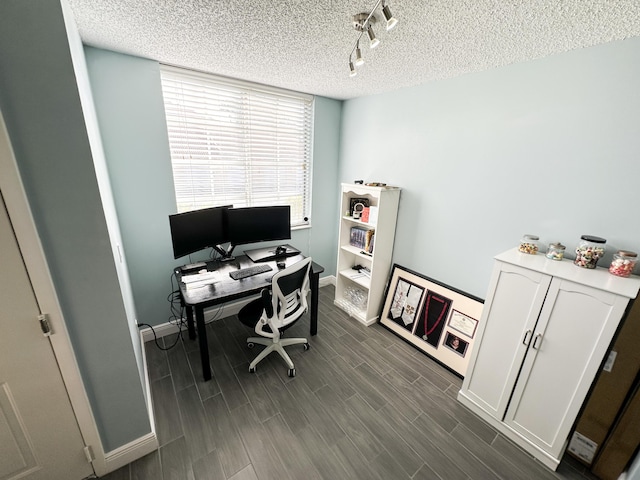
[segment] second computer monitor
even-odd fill
[[[237,245],[269,241],[283,240],[291,238],[290,218],[290,206],[267,206],[261,207],[235,208],[227,210],[228,232],[228,239],[231,244]]]

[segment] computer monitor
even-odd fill
[[[291,238],[290,218],[290,206],[272,206],[240,208],[235,208],[227,210],[228,228],[228,240],[233,246],[237,245],[268,241],[282,240]]]
[[[170,228],[174,255],[175,260],[179,258],[209,247],[221,251],[220,245],[228,241],[227,220],[226,213],[230,206],[224,206],[201,209],[177,214],[169,215]]]

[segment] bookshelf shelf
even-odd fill
[[[341,199],[341,214],[339,232],[339,242],[337,266],[336,293],[334,304],[365,325],[370,325],[377,320],[383,298],[384,290],[390,271],[400,193],[400,187],[378,187],[350,184],[342,184]],[[354,218],[350,215],[354,201],[362,201],[368,208],[369,222]],[[357,264],[370,270],[369,277],[352,268]],[[354,295],[358,303],[354,304]]]

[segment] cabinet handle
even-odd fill
[[[530,336],[532,333],[532,331],[531,330],[527,330],[525,333],[522,343],[527,346],[528,346],[531,338]]]
[[[537,334],[535,337],[532,347],[534,349],[538,349],[539,345],[538,344],[538,339],[539,341],[542,337],[542,334]]]

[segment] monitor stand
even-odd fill
[[[300,254],[300,251],[287,244],[288,245],[283,245],[267,247],[257,249],[247,250],[244,253],[254,262],[265,262],[275,260],[279,258],[294,256]],[[282,248],[285,250],[276,252],[277,248]]]

